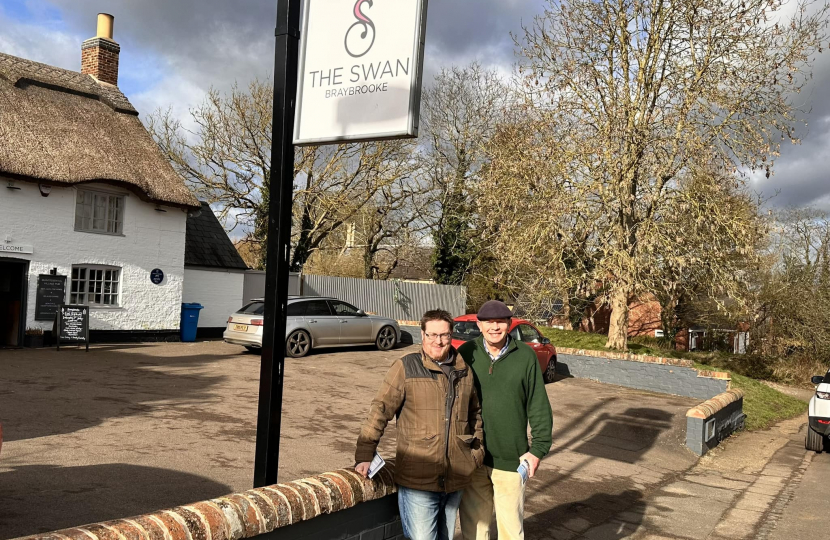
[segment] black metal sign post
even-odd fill
[[[287,301],[289,280],[289,262],[294,173],[294,150],[293,139],[300,31],[300,18],[301,0],[277,0],[277,14],[274,77],[273,124],[271,170],[268,180],[270,200],[267,243],[265,305],[257,426],[254,477],[254,488],[277,483],[282,405]]]

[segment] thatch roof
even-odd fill
[[[22,179],[48,182],[55,184],[78,184],[86,182],[105,182],[124,186],[150,202],[197,208],[201,205],[163,156],[138,117],[138,113],[116,86],[97,81],[93,77],[0,53],[0,174]]]

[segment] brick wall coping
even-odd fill
[[[556,347],[557,354],[562,354],[593,357],[636,362],[694,368],[694,362],[687,359],[681,359],[624,353],[570,348],[564,347]],[[698,377],[705,377],[725,380],[730,381],[731,377],[728,372],[698,370]]]
[[[31,535],[17,540],[238,540],[255,537],[317,516],[342,510],[395,493],[396,487],[393,478],[393,464],[388,463],[373,479],[366,479],[351,469],[343,469],[291,482],[251,490],[135,517],[85,525],[53,532]]]
[[[562,354],[596,357],[647,363],[687,367],[693,368],[694,364],[691,360],[652,356],[648,355],[641,355],[630,353],[624,353],[570,348],[564,347],[556,347],[557,353]]]
[[[744,397],[744,391],[737,389],[731,389],[704,402],[699,405],[688,410],[686,416],[692,418],[705,419],[715,415],[719,411],[723,409],[730,404],[738,401]]]

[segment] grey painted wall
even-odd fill
[[[729,404],[721,410],[717,411],[714,415],[704,419],[687,417],[687,447],[700,456],[704,455],[711,449],[715,447],[734,432],[743,429],[745,425],[745,416],[742,411],[743,397],[737,401]],[[707,442],[706,424],[714,419],[713,430],[713,435]]]
[[[256,540],[404,540],[399,514],[396,493],[370,502],[357,504],[356,506],[329,514],[322,515],[306,521],[275,530],[267,534],[256,536]]]
[[[558,363],[557,371],[565,375],[638,389],[702,399],[709,399],[727,390],[728,381],[698,376],[697,370],[691,368],[660,364],[563,354],[557,354]]]

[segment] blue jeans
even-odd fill
[[[418,490],[398,486],[398,497],[399,509],[405,538],[411,540],[448,540],[453,538],[455,529],[456,518],[463,491],[461,490],[451,493],[441,493]]]

